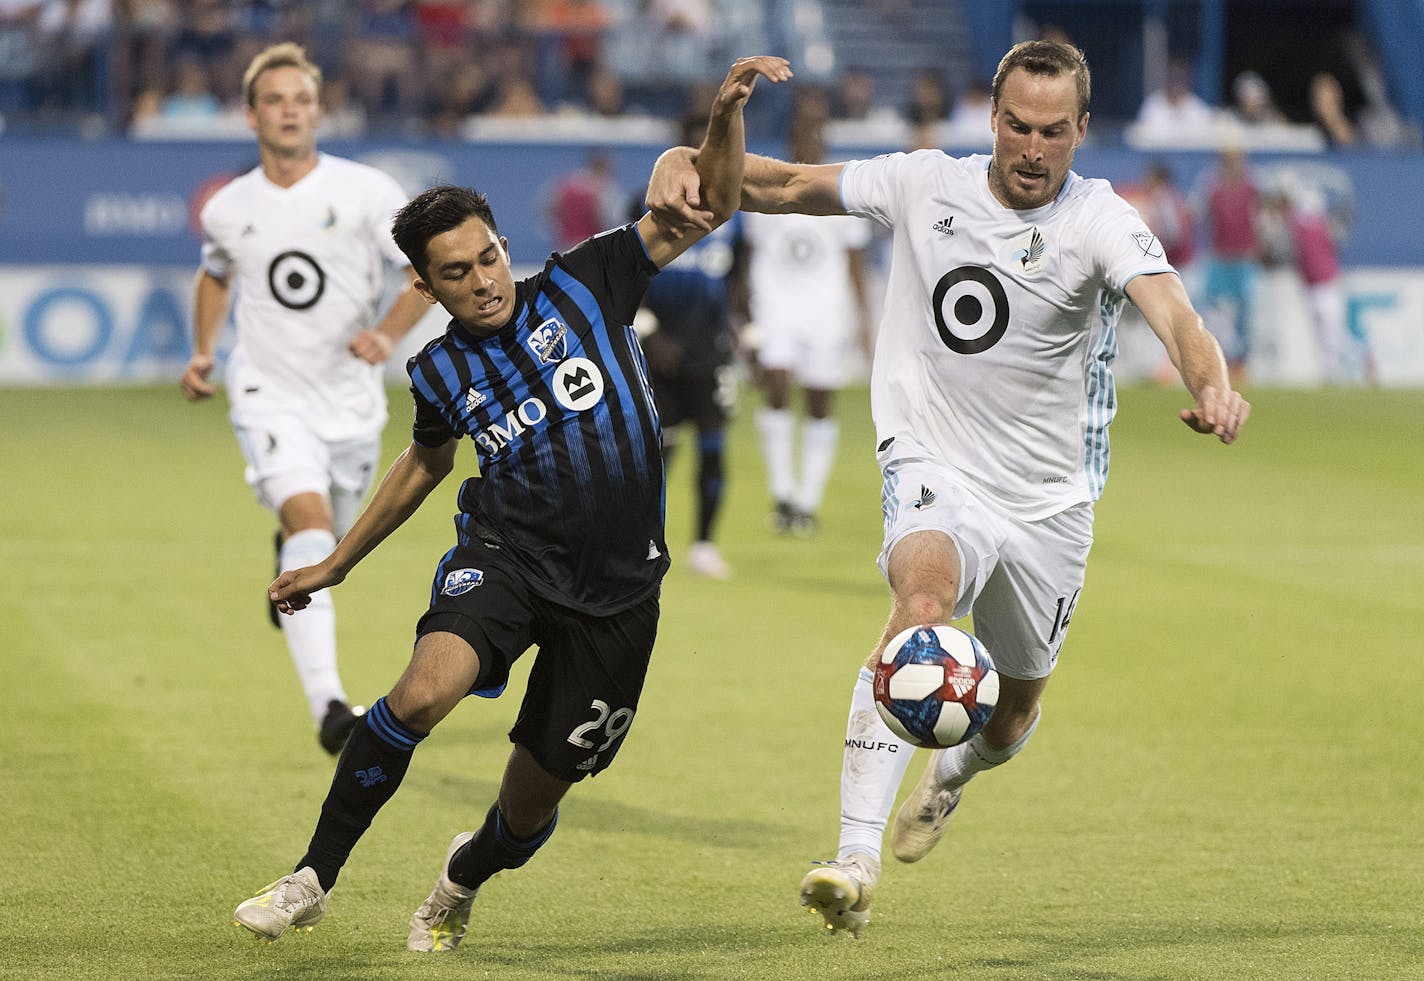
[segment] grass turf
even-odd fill
[[[1414,978],[1424,976],[1418,820],[1424,809],[1424,660],[1418,655],[1424,628],[1424,393],[1257,391],[1256,414],[1240,444],[1227,448],[1189,433],[1173,418],[1182,396],[1149,388],[1125,389],[1088,578],[1036,740],[1012,766],[974,783],[945,843],[918,866],[888,864],[863,941],[822,935],[794,895],[809,860],[834,854],[840,745],[853,671],[884,622],[887,591],[872,566],[879,539],[878,488],[864,391],[844,396],[842,452],[817,539],[772,538],[749,410],[732,427],[729,497],[719,538],[738,575],[726,584],[691,580],[676,567],[666,583],[659,649],[631,738],[614,768],[570,793],[558,833],[528,868],[496,877],[482,891],[464,948],[446,959],[404,952],[405,920],[427,892],[450,835],[476,824],[494,793],[524,672],[504,700],[467,702],[421,747],[406,783],[355,852],[318,930],[266,948],[229,924],[232,907],[300,856],[330,778],[279,637],[265,621],[271,521],[248,496],[221,403],[191,406],[162,389],[0,390],[0,623],[0,741],[8,761],[0,810],[0,978],[868,978]],[[451,540],[454,478],[337,590],[343,675],[354,698],[369,703],[402,669],[435,562]],[[687,458],[676,459],[669,486],[670,544],[685,548],[693,496]],[[405,395],[395,391],[386,460],[405,443]]]

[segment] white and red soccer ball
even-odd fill
[[[920,625],[901,632],[887,644],[875,668],[873,686],[876,707],[885,724],[900,737],[917,746],[929,748],[948,748],[966,741],[982,729],[992,714],[999,694],[999,679],[988,650],[973,636],[949,625]]]

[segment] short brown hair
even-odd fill
[[[1091,94],[1091,77],[1084,53],[1074,45],[1048,40],[1029,40],[1014,45],[1001,60],[992,81],[991,98],[993,106],[997,109],[1006,77],[1013,69],[1021,69],[1033,75],[1056,77],[1066,74],[1075,76],[1078,98],[1078,114],[1080,118],[1087,112]]]
[[[248,65],[243,77],[243,91],[248,107],[255,107],[255,84],[260,75],[269,70],[282,67],[294,67],[311,77],[319,90],[322,82],[322,70],[309,60],[303,47],[290,41],[269,46],[257,54]]]

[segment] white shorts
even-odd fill
[[[785,370],[801,387],[824,390],[837,390],[845,386],[849,380],[853,360],[849,339],[840,332],[828,332],[813,325],[809,327],[793,327],[777,324],[758,324],[759,347],[757,357],[758,364],[765,370]]]
[[[1093,505],[1086,501],[1042,520],[1028,521],[1016,517],[976,492],[962,474],[942,465],[919,459],[882,461],[882,507],[886,532],[878,563],[882,574],[887,574],[889,554],[900,541],[914,532],[937,531],[949,536],[960,556],[961,574],[953,619],[972,614],[974,633],[990,651],[998,671],[1008,677],[1026,680],[1046,677],[1053,671],[1084,582],[1087,559],[1092,543]]]
[[[276,513],[285,501],[300,493],[318,493],[331,501],[338,538],[350,527],[375,474],[381,451],[380,433],[348,440],[328,441],[316,435],[296,412],[272,406],[259,406],[249,403],[231,409],[230,420],[246,464],[245,480],[261,504]]]

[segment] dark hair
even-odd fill
[[[991,96],[993,106],[997,109],[1006,77],[1013,69],[1021,69],[1033,75],[1056,77],[1067,74],[1076,76],[1079,118],[1087,112],[1091,94],[1091,81],[1090,72],[1083,52],[1073,45],[1049,40],[1029,40],[1014,45],[1001,60],[992,81]]]
[[[487,198],[475,190],[446,184],[433,187],[421,193],[397,212],[392,227],[392,235],[399,249],[404,253],[420,276],[426,276],[429,261],[427,247],[432,238],[458,227],[474,216],[480,218],[498,239],[499,232]]]

